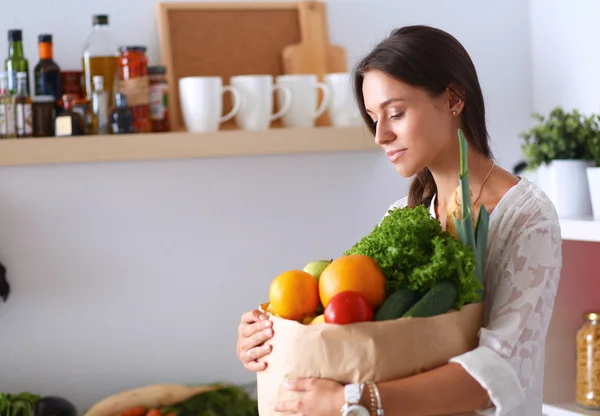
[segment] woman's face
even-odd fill
[[[371,70],[364,75],[363,90],[365,106],[369,115],[376,124],[375,140],[382,147],[400,175],[404,177],[412,176],[425,167],[431,167],[436,164],[443,163],[444,153],[448,154],[451,149],[453,125],[456,121],[452,111],[460,112],[455,108],[451,108],[448,91],[435,99],[426,91],[409,85],[393,78],[378,70]]]

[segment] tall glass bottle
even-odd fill
[[[118,46],[109,27],[109,20],[108,15],[93,15],[93,31],[88,37],[85,42],[82,60],[85,82],[85,96],[90,100],[93,90],[93,77],[97,75],[103,76],[104,84],[109,96],[109,108],[113,106],[113,97],[115,90],[115,77],[118,67],[118,56],[119,58]]]
[[[93,76],[94,87],[94,91],[92,95],[92,106],[94,115],[96,119],[96,124],[97,128],[96,134],[100,134],[102,135],[110,133],[108,98],[108,93],[104,89],[102,76]]]
[[[54,96],[57,103],[60,102],[62,94],[60,69],[53,59],[53,50],[52,35],[48,34],[40,34],[38,38],[39,60],[34,69],[35,89],[35,96],[41,96],[50,95]]]
[[[15,29],[8,31],[8,39],[9,43],[8,52],[8,57],[5,61],[5,69],[8,73],[8,89],[10,94],[13,95],[17,93],[17,72],[24,72],[27,76],[26,81],[27,93],[30,94],[29,80],[28,61],[24,56],[22,38],[22,30]]]
[[[27,74],[24,72],[17,72],[17,92],[15,96],[16,118],[16,123],[17,137],[21,138],[32,137],[33,133],[32,106],[32,101],[27,91]]]
[[[0,75],[0,138],[16,138],[16,119],[14,103],[14,97],[9,94],[8,87],[8,72],[1,72]]]

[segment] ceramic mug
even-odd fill
[[[349,73],[330,73],[325,75],[324,80],[326,84],[329,88],[331,93],[327,108],[328,113],[331,124],[336,127],[342,127],[359,126],[363,123],[353,93],[351,81],[351,77]]]
[[[241,93],[241,103],[239,111],[236,113],[235,118],[238,127],[245,130],[264,130],[270,127],[271,122],[281,117],[289,110],[291,102],[291,93],[290,89],[284,86],[273,83],[273,76],[269,75],[240,75],[231,77],[231,85]],[[274,106],[273,92],[279,92],[283,93],[283,100],[278,111],[273,114],[273,104]]]
[[[328,86],[323,83],[318,82],[317,76],[312,74],[299,74],[295,75],[281,75],[277,77],[277,84],[286,87],[290,90],[292,98],[290,108],[282,117],[282,123],[284,127],[293,128],[307,128],[314,127],[317,118],[321,116],[325,111],[329,100],[330,92]],[[280,107],[284,103],[285,97],[283,92],[280,89],[277,93],[277,99]],[[318,92],[319,88],[323,93],[321,103],[318,102]]]
[[[184,77],[179,80],[179,88],[180,104],[182,112],[182,117],[187,130],[191,132],[213,132],[218,131],[221,124],[233,118],[240,108],[241,100],[241,96],[238,90],[231,86],[224,86],[221,77],[201,76],[194,77]],[[233,96],[233,107],[231,111],[225,115],[222,115],[223,101],[223,93],[230,92]]]

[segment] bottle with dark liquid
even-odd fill
[[[115,95],[116,107],[112,110],[110,119],[111,123],[111,134],[126,134],[133,133],[133,115],[131,109],[127,107],[126,96],[120,92]]]
[[[84,118],[81,115],[73,111],[74,100],[78,98],[75,94],[66,94],[62,96],[63,104],[63,109],[60,114],[56,117],[55,124],[55,136],[78,136],[85,134]]]
[[[35,96],[45,96],[50,95],[54,96],[57,103],[60,102],[62,94],[60,69],[53,59],[53,50],[52,35],[48,34],[41,34],[38,38],[39,57],[40,59],[34,69],[35,91]]]
[[[32,101],[27,91],[27,74],[24,72],[17,72],[17,92],[15,96],[16,118],[16,123],[17,137],[20,138],[32,137],[33,133],[32,106]]]

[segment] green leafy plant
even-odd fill
[[[599,118],[595,115],[585,116],[576,109],[571,112],[566,112],[560,107],[555,107],[546,118],[536,112],[532,116],[539,123],[529,130],[519,134],[524,141],[522,148],[526,161],[530,168],[536,168],[544,164],[548,164],[554,160],[582,160],[587,161],[592,160],[589,147],[590,140],[596,139],[599,134]]]
[[[588,147],[591,159],[594,163],[596,167],[600,167],[600,134],[596,134],[588,140]],[[597,116],[598,119],[600,123],[600,116]]]

